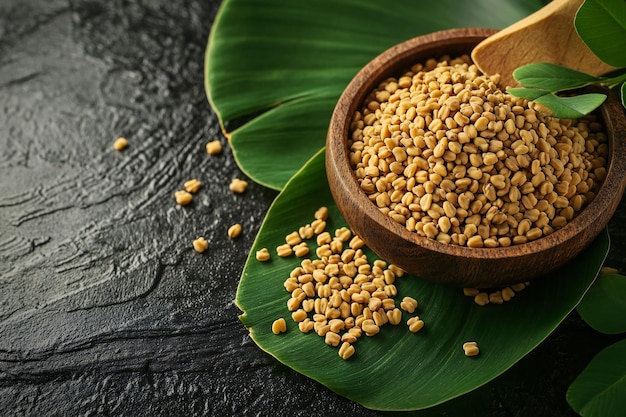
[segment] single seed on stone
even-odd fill
[[[239,194],[243,193],[246,189],[248,185],[247,181],[235,178],[234,178],[231,183],[230,182],[229,189],[233,192]]]
[[[237,223],[229,227],[227,233],[230,238],[233,239],[237,237],[241,234],[242,230],[242,228],[241,224]]]
[[[185,190],[190,193],[196,193],[199,189],[201,185],[200,181],[196,179],[192,179],[190,180],[185,182],[184,185]]]
[[[191,203],[193,198],[191,194],[188,192],[184,190],[180,190],[175,192],[175,199],[178,205],[184,206],[187,205]]]
[[[193,241],[193,246],[196,251],[196,252],[201,253],[208,249],[209,244],[208,244],[207,240],[203,237],[199,237]]]
[[[222,151],[222,146],[219,140],[215,140],[208,142],[206,145],[206,150],[209,155],[216,155],[221,153]]]
[[[114,141],[113,146],[115,150],[120,151],[124,149],[128,146],[128,142],[126,138],[122,137],[119,137]]]

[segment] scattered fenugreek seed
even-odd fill
[[[287,328],[285,319],[281,317],[273,322],[271,328],[272,332],[277,335],[281,333],[282,333],[286,332]]]
[[[235,178],[236,179],[233,179],[229,186],[229,188],[232,192],[240,194],[244,192],[246,189],[248,185],[247,181]]]
[[[185,182],[184,185],[185,190],[190,193],[196,193],[199,189],[201,185],[200,181],[196,179],[192,179],[190,180]]]
[[[404,297],[401,302],[400,307],[405,311],[408,313],[412,314],[414,312],[418,305],[418,303],[414,298],[410,297]]]
[[[402,270],[379,259],[370,264],[362,249],[365,244],[346,227],[335,230],[335,238],[325,231],[327,215],[327,209],[321,207],[315,214],[316,220],[287,235],[284,244],[275,248],[279,256],[288,256],[294,253],[301,258],[310,252],[306,241],[316,235],[318,259],[302,259],[299,266],[293,269],[284,283],[284,287],[291,295],[286,304],[301,332],[306,333],[313,331],[321,337],[325,337],[325,343],[335,347],[341,345],[339,355],[346,360],[354,354],[354,344],[362,334],[372,337],[379,333],[382,327],[388,323],[396,325],[402,321],[402,311],[395,306],[394,298],[397,294],[397,289],[394,284],[395,278],[404,275]],[[417,331],[425,324],[418,317],[408,323],[410,331]],[[404,297],[404,306],[409,310],[414,311],[418,301],[411,297]]]
[[[209,142],[206,144],[206,150],[209,155],[216,155],[221,153],[222,151],[222,146],[220,141],[218,140],[214,140]]]
[[[120,137],[116,139],[113,144],[113,148],[118,151],[120,151],[124,149],[128,146],[128,142],[126,138],[122,137]]]
[[[184,190],[180,190],[175,192],[175,199],[178,205],[184,206],[187,205],[191,203],[193,198],[191,194],[188,192]]]
[[[339,349],[338,353],[341,358],[345,360],[349,359],[350,357],[354,355],[355,351],[355,349],[353,345],[347,342],[344,342]]]
[[[415,316],[408,319],[407,322],[409,329],[412,333],[415,333],[422,329],[424,325],[424,322],[417,316]]]
[[[256,252],[256,259],[261,262],[265,262],[271,259],[271,255],[268,249],[266,248],[262,248]]]
[[[228,231],[227,232],[228,236],[232,239],[236,238],[240,235],[242,231],[242,227],[241,224],[237,223],[229,227]]]
[[[297,257],[301,257],[305,256],[309,253],[309,249],[306,243],[307,242],[301,242],[293,247],[293,252]]]
[[[470,357],[477,356],[479,353],[479,349],[477,343],[478,342],[472,341],[470,342],[466,342],[462,345],[465,355],[465,356]]]
[[[196,252],[201,253],[207,250],[209,245],[207,241],[204,237],[199,237],[192,242],[194,248]]]
[[[276,251],[279,257],[287,257],[291,255],[292,255],[293,251],[290,245],[288,244],[277,246]]]

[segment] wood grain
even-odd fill
[[[443,244],[408,231],[402,226],[380,212],[359,187],[349,161],[346,140],[352,115],[370,90],[383,79],[428,58],[438,58],[445,54],[454,55],[469,53],[476,44],[494,32],[486,29],[453,29],[415,38],[391,48],[373,60],[357,74],[341,96],[334,111],[328,133],[326,167],[331,191],[340,210],[349,224],[378,255],[416,275],[435,282],[461,286],[482,287],[494,287],[535,278],[565,263],[583,250],[603,229],[617,208],[625,186],[626,156],[623,139],[626,134],[626,122],[620,105],[613,97],[601,108],[607,129],[611,153],[607,177],[594,201],[566,226],[550,235],[529,243],[505,248],[473,248]]]

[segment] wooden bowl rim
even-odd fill
[[[371,220],[379,227],[387,229],[400,239],[422,247],[427,250],[457,257],[476,259],[502,259],[540,253],[555,246],[562,245],[574,238],[594,223],[599,232],[605,227],[612,212],[599,228],[597,223],[608,208],[608,202],[621,198],[626,182],[619,174],[626,169],[626,140],[620,143],[619,132],[626,134],[626,123],[624,113],[619,102],[613,97],[609,97],[600,110],[605,127],[609,144],[609,159],[607,163],[607,173],[602,185],[593,201],[565,226],[548,235],[527,243],[507,247],[487,248],[475,248],[438,242],[409,231],[403,226],[382,213],[368,198],[358,185],[356,177],[349,161],[349,154],[346,143],[350,123],[353,113],[370,91],[387,77],[401,75],[395,72],[398,68],[407,68],[425,58],[410,59],[416,55],[423,55],[424,51],[438,50],[443,46],[452,46],[460,42],[466,42],[468,38],[476,38],[477,42],[496,32],[492,29],[478,28],[448,29],[416,37],[391,47],[372,60],[358,72],[340,96],[332,115],[327,138],[327,151],[334,164],[327,164],[326,169],[337,169],[336,173],[342,184],[353,197],[364,209],[363,215]],[[398,65],[398,56],[404,64]],[[347,223],[351,223],[350,219],[346,218]]]

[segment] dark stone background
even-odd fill
[[[241,176],[206,98],[203,86],[204,51],[219,0],[0,0],[0,415],[7,416],[186,416],[205,415],[308,416],[377,416],[386,414],[364,409],[287,368],[257,348],[238,319],[234,299],[239,276],[258,227],[276,193],[251,183],[245,194],[236,196],[227,189],[232,178]],[[514,368],[475,395],[455,403],[464,414],[486,416],[574,416],[564,399],[567,386],[599,349],[615,340],[590,330],[574,313],[551,337]],[[624,269],[625,204],[610,226],[614,244],[608,264]],[[191,206],[180,208],[174,203],[173,192],[194,176],[204,183]],[[203,149],[206,141],[220,139],[225,146],[224,154],[210,158]],[[210,250],[201,256],[192,250],[191,240],[202,234],[210,241]],[[234,241],[225,236],[229,224],[243,223],[244,234]],[[114,138],[126,135],[131,145],[121,154],[111,149]],[[441,408],[431,415],[459,415]]]

